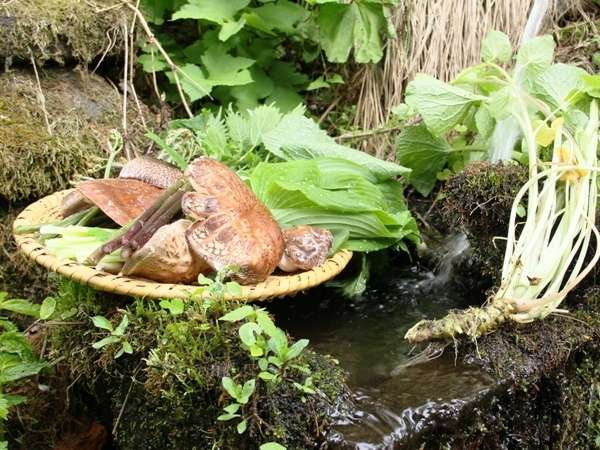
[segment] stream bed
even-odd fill
[[[366,292],[359,298],[351,300],[344,298],[333,288],[320,288],[302,296],[275,302],[269,308],[276,316],[278,324],[296,338],[309,338],[313,349],[333,356],[349,374],[349,384],[354,393],[355,411],[351,417],[340,417],[330,439],[332,448],[355,449],[380,449],[411,448],[412,435],[421,431],[431,411],[458,407],[471,397],[491,386],[492,380],[479,369],[455,360],[454,353],[450,348],[441,356],[432,358],[415,357],[410,346],[403,338],[406,331],[419,320],[425,317],[441,317],[449,308],[462,308],[481,301],[479,292],[476,298],[471,298],[454,288],[446,273],[438,276],[413,264],[409,266],[393,263],[386,270],[385,276],[372,279]]]

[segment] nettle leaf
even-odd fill
[[[354,48],[354,58],[359,63],[379,62],[383,55],[383,43],[381,35],[386,31],[389,35],[390,29],[384,5],[368,2],[353,2],[349,4],[326,3],[320,8],[318,21],[320,30],[320,41],[329,62],[346,63],[351,52]]]
[[[399,163],[412,169],[408,179],[418,192],[425,196],[429,195],[436,182],[436,175],[446,165],[451,147],[444,139],[432,135],[424,125],[407,128],[401,132],[396,142],[396,152]]]
[[[405,102],[422,116],[426,126],[433,134],[440,136],[449,131],[464,118],[470,106],[485,99],[484,97],[440,81],[428,75],[419,74],[407,85]]]
[[[553,60],[555,45],[553,38],[549,35],[536,37],[524,43],[520,48],[517,54],[517,78],[523,80],[525,86],[530,86],[532,79],[549,67]]]
[[[508,36],[504,33],[495,30],[491,30],[486,35],[482,43],[481,56],[482,60],[486,62],[499,62],[503,63],[509,61],[512,55],[512,47]]]
[[[531,93],[545,101],[554,109],[566,110],[581,97],[576,94],[580,94],[584,87],[584,79],[583,77],[587,75],[586,71],[578,67],[559,63],[552,65],[539,74],[532,83]]]

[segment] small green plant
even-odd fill
[[[45,363],[38,358],[27,339],[14,323],[8,317],[3,315],[0,319],[0,327],[2,331],[0,335],[0,449],[7,449],[8,444],[4,440],[4,423],[8,418],[10,408],[25,402],[27,397],[8,393],[7,390],[18,382],[29,377],[36,375],[45,367]],[[27,300],[21,299],[9,299],[5,292],[0,292],[0,310],[35,318],[39,317],[40,309],[39,305],[34,304]]]
[[[243,406],[246,405],[255,391],[256,385],[256,379],[247,380],[243,385],[236,383],[231,377],[222,377],[222,384],[225,390],[236,402],[230,404],[224,408],[225,414],[220,415],[216,420],[227,421],[242,417],[238,413]],[[243,418],[239,423],[238,421],[237,430],[238,434],[242,434],[247,430],[247,418]]]
[[[117,359],[125,353],[130,354],[134,353],[131,345],[128,341],[125,335],[126,330],[129,324],[129,319],[127,314],[124,314],[122,319],[117,327],[115,329],[109,320],[103,316],[96,316],[92,317],[92,321],[95,327],[108,331],[110,335],[96,342],[92,346],[93,348],[98,350],[109,345],[120,344],[120,348],[113,358]]]

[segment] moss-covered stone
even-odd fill
[[[18,252],[12,234],[12,224],[14,220],[21,208],[17,208],[0,205],[0,291],[8,292],[12,298],[23,298],[32,299],[40,302],[51,291],[53,284],[48,279],[48,271],[44,268],[36,264]]]
[[[70,181],[77,176],[99,174],[108,152],[108,140],[111,129],[120,129],[121,96],[115,88],[98,76],[82,71],[50,70],[41,72],[41,90],[32,72],[19,70],[0,75],[0,199],[16,202],[32,199],[69,187]],[[136,125],[137,111],[132,106],[131,113],[130,138],[134,143],[140,127]],[[40,94],[44,94],[46,115],[43,111]],[[46,116],[49,123],[49,131],[46,123]]]
[[[87,63],[104,54],[119,54],[123,48],[123,26],[126,20],[125,9],[117,0],[19,0],[0,3],[0,60],[22,60],[29,61],[32,55],[39,64],[49,60],[61,63],[74,59],[80,62]]]
[[[71,310],[67,325],[48,326],[49,359],[61,361],[59,368],[73,384],[69,394],[75,398],[93,398],[84,405],[72,405],[71,411],[77,415],[98,411],[96,417],[109,429],[114,429],[113,444],[118,449],[191,449],[222,448],[257,449],[263,442],[276,441],[291,449],[316,448],[322,442],[331,419],[327,412],[349,398],[343,372],[332,359],[306,350],[286,368],[279,383],[269,383],[257,377],[260,371],[257,362],[241,344],[239,333],[241,322],[224,322],[217,319],[228,310],[236,306],[217,302],[210,305],[191,300],[182,314],[174,316],[153,302],[108,296],[65,280],[57,294],[57,317]],[[221,385],[223,376],[229,376],[240,384],[252,379],[256,379],[256,391],[241,412],[248,421],[248,429],[241,435],[235,430],[240,418],[230,421],[218,421],[217,417],[224,413],[223,408],[233,401]],[[121,344],[108,345],[99,350],[91,345],[107,336],[107,332],[91,325],[91,317],[101,314],[117,325],[125,313],[129,319],[124,338],[133,346],[133,354],[114,358]],[[302,394],[294,383],[303,383],[311,375],[316,394]],[[28,430],[33,438],[37,430]]]

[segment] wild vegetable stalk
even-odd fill
[[[95,266],[104,256],[124,247],[124,257],[128,256],[147,242],[158,228],[168,223],[181,209],[181,199],[184,191],[189,188],[189,184],[186,179],[182,177],[168,188],[161,195],[150,207],[145,210],[143,214],[130,225],[123,227],[117,235],[111,240],[98,248],[86,259],[85,264]]]
[[[512,207],[500,288],[484,308],[474,308],[458,313],[454,312],[440,320],[419,322],[406,333],[406,339],[412,342],[419,342],[435,339],[451,339],[460,334],[475,338],[492,330],[507,319],[523,322],[528,322],[545,317],[553,312],[562,311],[558,308],[566,296],[593,268],[600,258],[600,235],[595,225],[597,198],[597,155],[599,118],[596,101],[592,101],[586,126],[576,129],[574,136],[565,128],[560,119],[556,122],[552,161],[545,165],[538,161],[535,131],[524,105],[515,115],[521,126],[529,153],[530,179],[517,195]],[[528,204],[526,221],[517,239],[517,208],[527,192]],[[593,256],[586,262],[592,234],[596,240],[596,246]],[[544,181],[542,188],[538,190],[538,182]],[[538,163],[544,169],[538,174]]]

